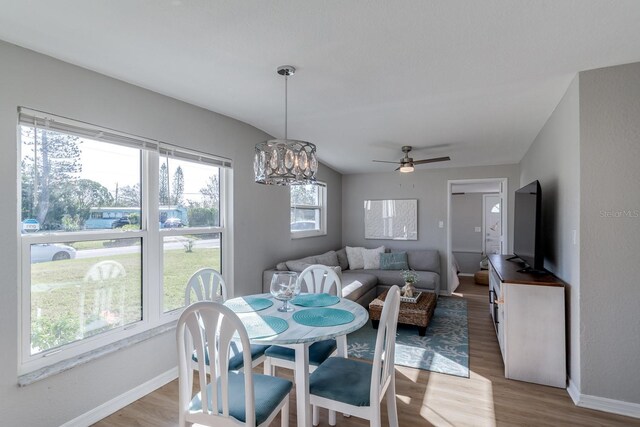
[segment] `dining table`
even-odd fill
[[[347,346],[346,335],[359,329],[366,324],[369,318],[367,310],[359,304],[348,299],[335,297],[331,304],[316,306],[301,306],[295,304],[295,299],[288,304],[295,310],[288,312],[277,311],[283,303],[267,293],[239,297],[227,300],[224,304],[236,312],[245,326],[252,344],[269,345],[276,345],[293,349],[295,353],[295,370],[294,377],[296,386],[297,426],[311,427],[312,421],[309,387],[309,347],[316,342],[329,339],[336,339],[338,357],[349,357],[346,353]],[[339,320],[340,324],[336,324],[335,318]],[[328,298],[319,298],[324,301]]]

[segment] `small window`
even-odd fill
[[[322,183],[317,184],[299,185],[294,185],[290,187],[291,218],[290,227],[292,238],[296,238],[311,237],[321,235],[326,235],[327,231],[326,222],[326,184]]]

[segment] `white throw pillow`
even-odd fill
[[[364,249],[362,252],[364,264],[364,269],[380,269],[380,254],[385,252],[385,248],[386,247],[382,246],[374,249]]]
[[[363,254],[364,247],[352,247],[346,246],[347,256],[350,270],[360,269],[364,269],[364,262],[362,252]]]

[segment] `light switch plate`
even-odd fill
[[[444,223],[443,221],[439,221],[438,226],[439,228],[443,228],[444,227]]]
[[[477,233],[481,232],[481,227],[475,227],[475,232],[479,232]]]

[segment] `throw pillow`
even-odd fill
[[[351,270],[360,269],[364,269],[364,261],[362,253],[364,249],[363,247],[352,247],[346,246],[346,250],[348,261],[350,271]]]
[[[339,266],[339,263],[337,255],[335,251],[330,251],[323,254],[319,255],[316,256],[316,264],[320,264],[328,266]]]
[[[364,265],[364,269],[380,269],[380,255],[385,252],[385,248],[386,247],[382,246],[374,249],[363,249],[362,253],[363,257]]]
[[[407,270],[409,269],[407,261],[407,252],[394,252],[390,253],[380,254],[380,270]]]
[[[285,262],[281,262],[277,264],[276,269],[276,270],[281,271],[288,271],[288,269]]]
[[[316,263],[316,260],[315,256],[311,256],[302,259],[287,261],[285,263],[287,267],[290,271],[301,272],[308,266]]]
[[[345,248],[343,248],[335,252],[336,253],[339,264],[342,270],[345,270],[349,268],[347,253]]]

